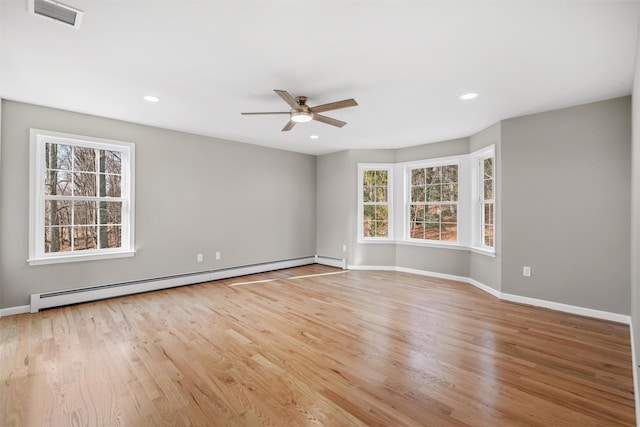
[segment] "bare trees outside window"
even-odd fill
[[[389,204],[388,199],[389,187],[388,170],[365,170],[362,177],[363,181],[363,192],[362,196],[363,204],[363,237],[389,237]]]
[[[100,143],[95,139],[80,141],[72,135],[66,138],[57,134],[36,134],[32,141],[33,158],[31,166],[37,169],[31,173],[35,183],[32,187],[32,221],[33,233],[30,259],[55,256],[130,250],[132,209],[131,202],[131,177],[132,144],[116,142]]]
[[[411,193],[409,227],[409,236],[413,239],[434,240],[438,241],[457,242],[458,238],[458,228],[457,224],[458,216],[458,164],[419,168],[410,169],[411,183]]]
[[[46,143],[46,160],[45,233],[44,238],[45,252],[58,252],[108,248],[118,248],[121,244],[121,221],[122,201],[118,200],[121,195],[121,152],[53,143]]]
[[[494,194],[494,157],[490,157],[482,159],[482,178],[483,176],[481,193],[482,215],[482,227],[483,245],[489,247],[494,247],[494,225],[495,221]]]

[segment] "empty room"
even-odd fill
[[[639,426],[640,309],[640,1],[194,0],[0,0],[0,426]]]

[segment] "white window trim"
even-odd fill
[[[357,217],[358,223],[358,234],[357,241],[360,243],[389,243],[394,241],[394,204],[393,200],[394,192],[394,164],[366,163],[358,163],[358,213]],[[364,220],[363,182],[363,172],[370,170],[387,170],[387,188],[388,222],[388,236],[384,237],[365,237],[363,231],[362,225]]]
[[[130,257],[135,254],[135,220],[134,180],[135,172],[135,147],[133,143],[63,133],[37,129],[30,129],[30,181],[29,226],[29,248],[28,261],[29,265],[37,265],[83,261],[114,258]],[[45,253],[42,244],[44,232],[44,177],[44,147],[46,142],[54,142],[62,144],[97,148],[123,152],[122,165],[122,192],[123,204],[122,227],[122,248],[99,249],[71,252]]]
[[[403,241],[410,243],[431,244],[449,246],[459,246],[461,241],[460,224],[460,218],[458,215],[456,228],[457,234],[455,242],[436,240],[410,238],[408,226],[410,221],[411,189],[411,169],[428,168],[454,165],[458,167],[458,201],[454,203],[444,203],[447,204],[455,204],[459,215],[460,207],[460,186],[461,156],[451,156],[453,157],[440,158],[415,162],[406,163],[404,166],[405,184],[404,191],[405,195],[404,212]]]
[[[480,245],[479,222],[475,218],[478,214],[477,206],[478,186],[478,171],[477,156],[495,157],[495,145],[491,145],[473,153],[429,159],[390,164],[362,163],[358,165],[358,243],[371,244],[393,244],[457,250],[464,250],[491,257],[496,257],[496,249]],[[446,165],[449,164],[458,164],[458,242],[450,242],[431,240],[412,239],[408,238],[408,234],[410,194],[410,169],[418,167],[429,167]],[[383,168],[392,171],[389,176],[394,178],[390,186],[389,213],[390,217],[389,230],[389,238],[366,238],[362,236],[361,224],[363,220],[362,208],[362,171]],[[498,177],[498,169],[494,159],[494,202],[496,204],[495,187]],[[497,215],[494,219],[494,239],[497,239]]]
[[[496,192],[497,172],[495,150],[495,145],[490,145],[474,152],[470,154],[471,162],[472,186],[471,190],[472,208],[472,214],[471,223],[472,229],[471,248],[473,252],[495,256],[496,251],[497,231],[497,211]],[[482,217],[483,218],[481,194],[484,179],[482,162],[489,157],[494,157],[493,175],[494,231],[494,247],[484,245]]]

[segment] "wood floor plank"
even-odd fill
[[[411,426],[635,426],[629,326],[499,300],[465,283],[395,272],[344,271],[319,265],[313,265],[8,317],[0,318],[0,426],[12,426],[351,426],[378,425]]]

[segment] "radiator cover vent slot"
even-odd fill
[[[28,0],[28,6],[29,12],[35,15],[40,16],[71,27],[75,29],[79,29],[83,13],[81,10],[75,8],[52,0]]]

